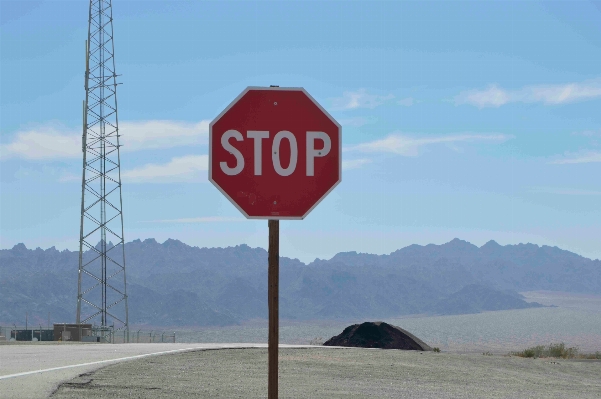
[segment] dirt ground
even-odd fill
[[[305,349],[280,349],[280,398],[287,398],[507,398],[601,398],[601,362],[548,359],[529,359],[495,355],[443,353],[353,348],[337,349],[305,348]],[[62,384],[52,396],[53,399],[114,397],[121,398],[261,398],[267,397],[267,349],[223,349],[191,352],[159,356],[111,365]]]

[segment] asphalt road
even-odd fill
[[[266,344],[177,344],[172,343],[134,344],[92,344],[70,343],[44,343],[14,344],[0,344],[0,398],[4,399],[13,398],[25,398],[29,399],[46,398],[56,389],[59,383],[72,379],[83,373],[87,373],[102,367],[119,362],[132,361],[147,356],[155,356],[161,354],[183,352],[193,350],[228,348],[265,348]]]

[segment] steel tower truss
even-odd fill
[[[114,53],[112,5],[111,0],[91,0],[89,10],[89,26],[86,44],[85,100],[83,106],[83,128],[82,141],[83,163],[78,288],[76,323],[80,324],[91,323],[100,326],[100,331],[126,330],[129,335],[125,264],[125,258],[120,167],[120,135],[118,125],[116,88],[118,84],[116,80]]]

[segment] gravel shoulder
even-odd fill
[[[287,348],[280,349],[280,398],[310,397],[315,398],[433,398],[601,398],[601,362],[548,359],[526,359],[517,357],[370,349],[348,348],[339,349],[313,347],[293,349]],[[61,384],[53,395],[52,399],[116,397],[139,398],[239,398],[267,397],[267,349],[261,348],[207,350],[165,355],[110,365]]]

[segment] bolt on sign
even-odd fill
[[[210,124],[209,142],[209,179],[248,219],[303,219],[341,180],[341,127],[303,88],[250,87],[245,90]]]
[[[269,219],[268,282],[269,327],[268,348],[268,399],[278,399],[279,297],[279,219],[304,219],[341,180],[341,126],[302,88],[284,88],[272,87],[248,87],[222,112],[211,122],[209,130],[209,180],[249,219]]]

